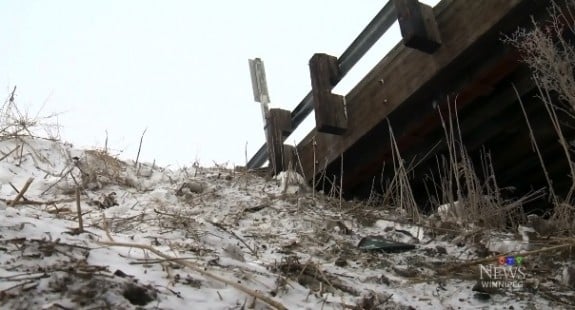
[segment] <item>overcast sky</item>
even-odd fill
[[[142,150],[141,159],[175,167],[192,164],[196,160],[207,167],[215,162],[244,165],[246,142],[248,157],[252,156],[264,141],[260,108],[253,100],[248,63],[249,58],[262,58],[265,64],[272,106],[292,110],[310,90],[308,62],[313,53],[322,52],[338,57],[385,4],[383,0],[342,1],[336,0],[293,1],[235,0],[220,1],[84,0],[2,0],[0,4],[0,86],[2,98],[7,98],[14,85],[18,87],[16,100],[20,108],[32,115],[57,113],[62,139],[80,147],[103,147],[107,130],[109,137],[109,147],[123,158],[135,159],[141,134],[147,128]],[[400,40],[399,30],[395,27],[389,31],[336,89],[336,93],[345,94]],[[299,141],[314,126],[313,114],[287,142]],[[423,3],[436,4],[437,0],[430,0]]]

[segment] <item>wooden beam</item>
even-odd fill
[[[493,45],[491,54],[481,54],[486,59],[482,59],[471,67],[467,67],[465,74],[456,74],[455,80],[443,80],[441,84],[444,89],[452,88],[454,95],[438,98],[436,107],[430,104],[423,106],[417,104],[420,100],[409,101],[399,107],[388,118],[393,126],[395,137],[403,158],[406,162],[410,162],[415,158],[421,159],[425,153],[433,159],[433,154],[428,154],[432,149],[436,152],[441,152],[441,148],[433,149],[438,142],[444,140],[445,136],[442,128],[440,114],[447,120],[451,109],[451,117],[454,118],[456,113],[460,116],[461,133],[465,136],[469,126],[476,120],[482,122],[495,116],[499,108],[513,103],[516,95],[512,89],[506,93],[498,92],[489,97],[489,101],[497,101],[496,108],[491,107],[483,98],[490,90],[495,89],[500,82],[508,77],[519,67],[520,63],[514,50],[505,49],[501,51]],[[371,142],[369,153],[365,153],[354,162],[350,163],[344,168],[347,176],[344,180],[344,188],[348,189],[356,187],[362,176],[373,174],[374,169],[378,175],[383,161],[391,161],[393,154],[388,137],[390,132],[385,131],[378,140],[377,144]],[[461,119],[461,110],[477,103],[482,109],[470,118]],[[482,139],[489,139],[490,133],[479,129],[478,133]],[[463,141],[468,147],[472,139],[464,137]],[[530,90],[533,86],[527,73],[526,79],[529,83]],[[414,110],[418,111],[417,115],[412,114]],[[425,88],[419,92],[427,93]],[[366,144],[365,137],[360,140]],[[378,134],[370,134],[371,138]]]
[[[341,135],[347,130],[347,119],[345,103],[345,97],[331,93],[332,88],[337,84],[340,79],[340,75],[337,58],[333,56],[317,53],[311,58],[309,63],[312,87],[313,102],[315,111],[316,127],[319,132],[328,133],[336,135]]]
[[[403,39],[404,45],[428,53],[434,53],[441,45],[440,35],[432,7],[421,3],[417,0],[393,0],[397,13],[401,32]]]
[[[472,0],[443,1],[434,9],[438,27],[442,35],[443,46],[433,54],[425,54],[398,44],[346,97],[348,122],[349,126],[342,136],[327,135],[315,129],[297,146],[306,177],[311,180],[314,162],[313,158],[317,158],[317,167],[322,168],[333,163],[338,157],[379,124],[385,121],[391,112],[410,99],[413,105],[431,105],[432,101],[418,102],[412,101],[416,94],[422,99],[432,98],[436,95],[420,96],[422,88],[438,92],[432,88],[439,86],[438,82],[465,71],[465,57],[478,42],[499,42],[501,30],[515,28],[519,19],[528,19],[531,0],[511,0],[507,1],[491,0],[478,1]],[[414,119],[419,119],[418,109],[413,109]]]
[[[270,118],[275,125],[277,130],[279,130],[280,134],[284,137],[288,137],[293,131],[293,127],[291,121],[291,112],[288,110],[274,108],[270,110]]]

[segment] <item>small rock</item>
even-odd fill
[[[103,200],[101,203],[101,208],[108,208],[119,205],[116,198],[117,194],[115,192],[111,192],[103,198]]]
[[[339,221],[337,221],[336,224],[338,228],[340,233],[347,235],[349,235],[353,233],[351,229],[346,226],[343,222]]]
[[[447,253],[447,251],[445,247],[441,246],[436,246],[437,253],[441,255],[446,255]]]
[[[488,256],[492,254],[491,253],[487,247],[483,244],[482,245],[481,243],[477,245],[476,248],[475,252],[478,257],[483,258]]]
[[[153,290],[148,287],[140,286],[136,286],[138,285],[132,283],[128,283],[125,288],[122,295],[133,305],[142,306],[146,305],[157,298],[157,293]]]
[[[128,275],[124,272],[123,271],[118,269],[118,271],[117,269],[114,273],[114,275],[119,277],[122,278],[128,277]]]
[[[490,294],[478,292],[474,294],[474,298],[481,301],[486,301],[490,299]]]
[[[391,282],[389,278],[383,274],[377,279],[377,283],[380,284],[384,284],[388,286],[392,283]]]
[[[336,266],[340,267],[344,267],[348,265],[347,261],[344,257],[340,256],[341,257],[338,257],[334,263]]]
[[[187,193],[201,193],[204,191],[205,187],[202,183],[196,182],[184,182],[176,192],[176,196],[181,196]]]
[[[424,248],[422,249],[425,255],[431,257],[435,256],[437,254],[437,250],[433,248]]]

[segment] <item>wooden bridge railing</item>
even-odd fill
[[[440,47],[441,42],[439,33],[432,8],[415,0],[390,0],[365,28],[339,58],[324,54],[315,54],[310,60],[310,72],[312,83],[312,89],[303,99],[293,111],[278,109],[272,109],[264,116],[266,135],[266,142],[248,162],[247,168],[252,169],[259,168],[269,159],[272,170],[275,175],[286,168],[289,162],[293,162],[294,147],[282,144],[287,138],[303,121],[311,112],[315,109],[317,131],[337,135],[345,133],[347,126],[347,114],[345,102],[345,97],[330,93],[337,84],[391,26],[398,19],[404,45],[428,53],[432,53]]]

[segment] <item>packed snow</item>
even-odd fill
[[[435,223],[414,225],[402,220],[401,212],[390,207],[372,207],[358,201],[344,201],[312,191],[295,172],[287,172],[273,178],[243,169],[220,167],[204,168],[196,166],[173,169],[158,167],[153,164],[119,160],[107,150],[80,150],[56,140],[17,136],[0,139],[0,308],[5,309],[470,309],[565,309],[575,307],[575,297],[569,281],[571,256],[559,251],[525,258],[526,278],[524,287],[482,292],[475,289],[480,270],[476,264],[466,268],[449,268],[491,255],[541,248],[556,241],[550,239],[538,245],[518,234],[460,229]],[[401,252],[365,251],[357,246],[368,235],[416,246],[411,250]],[[77,211],[81,212],[82,230]]]

